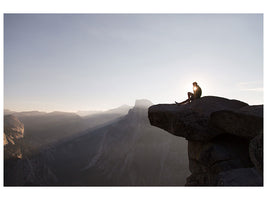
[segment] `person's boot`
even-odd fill
[[[179,103],[175,101],[176,106],[177,105],[182,105],[186,103],[184,102]]]

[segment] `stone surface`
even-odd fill
[[[5,132],[3,136],[4,138],[3,137],[4,140],[4,145],[8,144],[8,142]]]
[[[187,186],[208,186],[212,185],[209,183],[211,182],[210,180],[211,178],[209,174],[207,173],[198,173],[194,174],[194,173],[190,175],[187,179],[186,187]]]
[[[187,185],[195,185],[197,179],[201,177],[200,183],[204,180],[206,180],[206,182],[200,185],[216,185],[216,177],[218,173],[229,170],[234,169],[248,167],[253,167],[253,165],[249,158],[248,145],[248,140],[227,135],[220,135],[220,136],[210,141],[205,142],[201,141],[188,141],[189,168],[192,174],[188,181]],[[205,179],[202,177],[206,177]]]
[[[240,169],[235,169],[223,172],[218,175],[218,178],[217,185],[224,186],[230,186],[228,185],[235,186],[263,186],[263,177],[259,174],[257,170],[253,168],[238,168]]]
[[[249,152],[250,158],[257,170],[262,174],[263,172],[263,135],[261,130],[261,133],[250,141],[249,148]]]
[[[183,105],[171,104],[162,104],[151,106],[149,109],[149,119],[151,124],[161,128],[177,136],[184,137],[189,140],[206,141],[215,137],[221,133],[218,132],[214,132],[211,130],[209,130],[209,121],[211,113],[222,110],[234,110],[248,105],[246,103],[235,100],[229,100],[224,98],[209,96],[195,100],[191,103]]]
[[[186,138],[188,142],[189,169],[192,174],[188,177],[186,185],[191,186],[214,186],[219,185],[262,186],[262,167],[263,163],[262,159],[263,149],[262,137],[263,123],[263,106],[249,106],[248,104],[235,100],[229,100],[224,98],[208,96],[199,99],[184,105],[172,105],[162,104],[151,106],[149,109],[148,116],[151,124],[165,130],[174,135]]]
[[[6,115],[8,116],[4,116],[4,145],[10,144],[14,144],[17,142],[15,141],[24,137],[24,125],[17,117],[10,115]]]
[[[256,105],[252,106],[245,106],[235,111],[242,114],[244,114],[250,115],[258,117],[263,118],[263,105]]]
[[[219,111],[212,113],[210,118],[210,122],[212,126],[224,132],[243,137],[251,139],[257,135],[262,130],[263,124],[263,107],[261,106],[256,106],[248,107],[250,106],[245,106],[245,107],[233,111],[227,110]]]

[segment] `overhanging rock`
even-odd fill
[[[217,111],[230,110],[236,110],[249,105],[243,102],[235,100],[229,100],[224,98],[211,96],[207,96],[194,101],[191,103],[185,105],[169,104],[162,104],[151,106],[149,109],[148,114],[151,125],[156,126],[165,130],[169,132],[174,135],[183,137],[189,140],[206,141],[211,139],[215,137],[221,133],[213,131],[212,127],[210,127],[210,122],[209,122],[211,114]]]

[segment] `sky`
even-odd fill
[[[16,111],[27,111],[31,110],[48,111],[60,111],[75,112],[79,110],[106,110],[126,104],[133,106],[136,99],[148,99],[155,104],[162,103],[170,103],[186,100],[188,91],[192,91],[192,82],[196,81],[202,89],[202,96],[217,96],[244,101],[251,105],[263,104],[263,14],[258,14],[4,14],[4,108]]]

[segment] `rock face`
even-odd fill
[[[23,138],[24,134],[24,124],[20,122],[18,118],[14,116],[10,115],[8,115],[4,117],[4,125],[5,123],[4,130],[4,145],[11,144],[15,144],[16,140]]]
[[[154,104],[150,101],[146,99],[137,99],[135,102],[135,106],[133,107],[138,108],[146,108],[147,110],[148,107],[153,105]]]
[[[174,135],[186,138],[188,141],[188,147],[189,167],[191,174],[187,179],[186,185],[191,186],[200,185],[204,186],[227,185],[233,185],[246,186],[254,185],[261,186],[263,183],[262,170],[263,172],[263,142],[262,138],[263,128],[263,106],[250,106],[246,103],[235,100],[230,100],[223,98],[211,96],[207,96],[184,105],[168,104],[160,104],[149,107],[148,115],[151,125],[156,126],[165,130]]]
[[[22,158],[22,151],[21,144],[21,140],[24,136],[24,124],[16,117],[11,115],[8,115],[4,116],[4,158],[7,159],[11,158],[20,159]]]
[[[136,100],[135,106],[126,115],[116,122],[100,128],[57,146],[54,151],[55,160],[52,162],[53,168],[58,178],[58,182],[50,184],[57,185],[76,185],[83,186],[87,185],[100,186],[183,186],[186,182],[186,178],[190,173],[187,165],[188,161],[186,148],[188,143],[182,138],[177,138],[172,135],[166,135],[165,131],[159,129],[150,125],[148,118],[148,107],[152,105],[151,101],[144,100]]]

